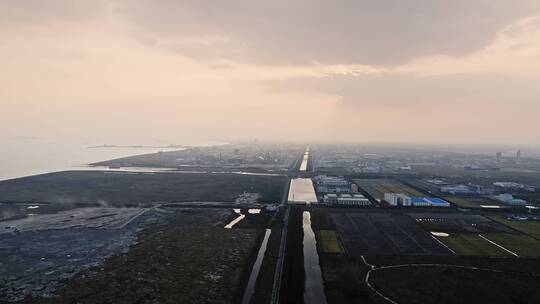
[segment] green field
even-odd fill
[[[483,234],[483,236],[494,242],[515,253],[520,256],[527,256],[531,257],[540,256],[540,241],[526,235],[520,235],[500,233],[489,233],[487,234]]]
[[[527,234],[535,238],[540,240],[540,221],[518,221],[508,220],[501,216],[490,216],[489,218],[504,225],[508,226],[525,234]]]
[[[333,230],[321,230],[319,231],[320,235],[320,239],[321,243],[320,247],[320,251],[324,253],[342,253],[342,249],[337,238],[337,233]]]
[[[452,234],[447,237],[438,237],[436,238],[453,250],[456,254],[460,255],[475,256],[510,256],[510,254],[485,240],[475,234]]]

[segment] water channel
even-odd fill
[[[314,232],[311,226],[311,214],[307,211],[303,211],[303,250],[304,260],[305,278],[304,299],[304,303],[317,304],[327,304],[324,288],[322,273],[319,262],[319,258],[316,245],[316,240]]]
[[[303,156],[303,159],[301,165],[299,169],[299,171],[303,172],[307,171],[308,160],[309,160],[310,147],[307,147],[305,152]]]
[[[243,304],[249,304],[253,295],[255,290],[255,286],[260,270],[264,257],[268,243],[269,238],[271,234],[271,229],[266,229],[265,235],[262,243],[259,249],[256,260],[251,272],[246,289],[245,289],[242,301]]]

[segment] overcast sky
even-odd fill
[[[377,142],[447,142],[536,144],[540,138],[540,0],[295,0],[227,0],[134,0],[130,1],[100,0],[85,1],[67,0],[0,1],[0,138],[43,137],[61,139],[84,137],[107,143],[151,143],[158,140],[171,143],[180,143],[204,139],[251,139]]]

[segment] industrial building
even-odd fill
[[[416,207],[450,207],[450,203],[442,199],[438,198],[425,198],[413,197],[411,198],[412,202],[412,205]]]
[[[384,196],[384,200],[390,204],[392,206],[411,206],[412,202],[410,197],[404,194],[398,193],[385,193]]]
[[[411,197],[401,193],[384,193],[384,200],[392,206],[403,206],[426,207],[449,207],[450,203],[442,199],[438,198]]]
[[[440,186],[440,191],[446,193],[450,193],[454,195],[459,194],[473,194],[476,192],[468,186],[464,185],[446,185],[441,187]]]
[[[338,196],[337,194],[327,194],[323,196],[323,201],[326,205],[333,206],[331,205],[346,206],[371,206],[371,202],[364,195],[358,194],[342,194]]]
[[[493,185],[500,188],[506,189],[519,190],[523,190],[531,192],[535,192],[536,191],[535,187],[514,182],[494,182]]]
[[[320,175],[312,178],[316,185],[316,189],[318,193],[348,193],[352,192],[350,183],[342,177],[333,177],[324,175]],[[357,192],[357,187],[356,190]]]

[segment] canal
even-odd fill
[[[255,290],[255,286],[260,270],[264,257],[268,243],[269,238],[271,234],[271,229],[266,229],[265,235],[262,243],[259,249],[255,263],[253,266],[248,282],[248,284],[245,290],[242,301],[243,304],[248,304],[250,303]]]
[[[319,262],[319,256],[317,250],[315,235],[311,225],[311,214],[307,211],[303,211],[303,248],[304,264],[305,276],[304,299],[304,303],[317,304],[327,304],[322,274]]]
[[[299,169],[299,171],[304,172],[308,171],[307,170],[308,163],[309,159],[310,151],[310,147],[308,146],[305,151],[301,165]]]
[[[314,188],[312,180],[308,178],[296,178],[291,180],[289,192],[288,203],[291,204],[306,204],[317,203],[317,199]]]

